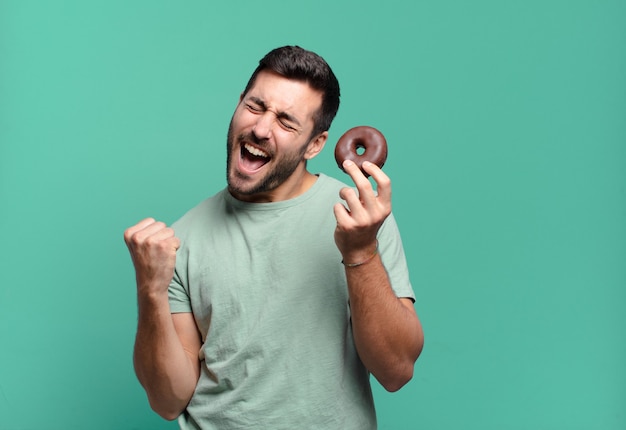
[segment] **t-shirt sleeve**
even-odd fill
[[[168,296],[171,313],[185,313],[192,312],[191,298],[188,277],[188,272],[189,248],[187,238],[187,231],[185,217],[183,217],[171,225],[181,242],[176,254],[176,265],[173,278],[170,283],[168,290]]]
[[[170,309],[171,313],[183,313],[192,312],[190,297],[187,290],[183,285],[183,283],[178,275],[178,271],[175,272],[174,276],[169,286],[168,293]]]
[[[407,263],[398,227],[392,213],[385,221],[378,233],[379,249],[382,261],[390,280],[391,286],[397,297],[404,298],[409,298],[415,302],[415,295],[410,281]]]

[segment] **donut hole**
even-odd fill
[[[361,144],[357,144],[355,152],[356,152],[356,154],[360,156],[364,154],[366,150],[365,145]]]

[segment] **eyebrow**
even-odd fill
[[[299,127],[302,127],[300,123],[295,117],[291,115],[286,112],[277,112],[277,117],[281,118],[293,123],[294,124]],[[257,97],[253,96],[250,96],[249,99],[250,100],[261,107],[262,108],[267,110],[267,106],[265,102],[261,99]]]

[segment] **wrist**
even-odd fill
[[[373,247],[371,246],[366,249],[351,253],[343,256],[342,264],[347,268],[351,268],[361,266],[366,264],[373,260],[378,254],[379,248],[379,244],[377,239]]]
[[[169,304],[169,297],[167,289],[159,289],[151,288],[147,286],[142,287],[138,288],[137,295],[138,302],[140,306],[144,305],[151,306],[160,306],[166,303]]]

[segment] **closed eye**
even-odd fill
[[[246,106],[250,111],[255,112],[259,112],[257,113],[263,112],[263,108],[260,106],[250,103],[246,103]]]
[[[285,130],[292,131],[300,131],[301,126],[298,120],[293,116],[286,112],[277,112],[276,115],[279,123]],[[254,113],[261,113],[265,112],[268,108],[263,100],[253,96],[246,100],[245,105],[248,110]]]
[[[283,118],[279,118],[279,123],[280,121],[281,126],[288,130],[293,131],[297,130],[296,127],[289,122],[289,120]]]

